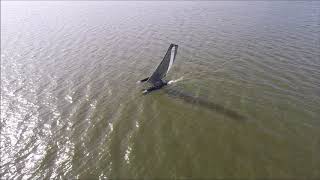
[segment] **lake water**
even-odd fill
[[[231,1],[209,2],[184,1],[180,2],[79,2],[73,1],[61,2],[1,2],[1,169],[0,174],[2,179],[24,179],[65,178],[69,179],[142,178],[320,178],[320,2],[298,2]],[[176,61],[166,80],[182,80],[145,96],[140,93],[145,86],[136,84],[137,81],[150,75],[162,59],[171,42],[179,45]]]

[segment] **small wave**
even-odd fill
[[[65,101],[66,99],[69,103],[73,103],[72,97],[69,95],[68,94],[65,98]]]
[[[130,157],[129,159],[132,149],[129,145],[125,152],[124,158],[127,164],[130,164]]]
[[[108,123],[111,133],[113,130],[113,124],[112,123]]]

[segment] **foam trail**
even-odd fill
[[[179,81],[183,80],[183,77],[179,77],[181,78],[174,80],[170,80],[168,83],[168,85],[175,83]]]

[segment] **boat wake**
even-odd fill
[[[168,85],[178,82],[183,80],[183,76],[175,80],[170,80],[168,83]]]

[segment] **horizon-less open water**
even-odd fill
[[[73,1],[45,2],[1,2],[1,167],[0,174],[2,179],[24,179],[65,178],[69,179],[142,178],[320,178],[320,172],[320,40],[320,2],[266,2],[262,1],[220,2],[80,2]],[[146,96],[141,95],[142,86],[135,83],[150,74],[160,62],[170,43],[175,43],[179,45],[176,61],[166,79],[184,79]]]

